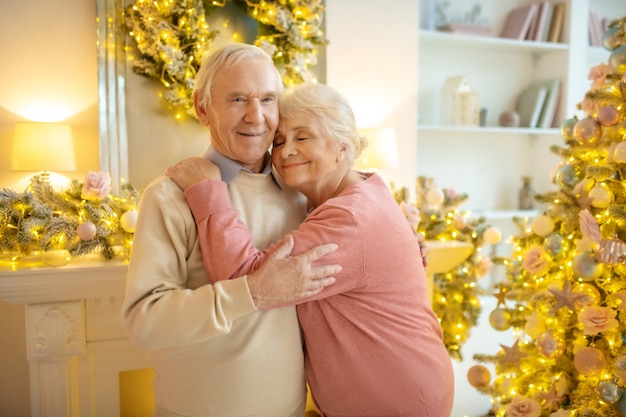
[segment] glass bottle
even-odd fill
[[[522,179],[523,184],[519,191],[519,195],[518,208],[521,210],[529,210],[533,209],[534,201],[534,192],[531,183],[531,177],[525,175]]]

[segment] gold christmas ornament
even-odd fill
[[[507,309],[498,307],[491,312],[489,316],[489,322],[491,326],[495,329],[499,331],[504,331],[510,328],[511,324],[510,319],[511,321],[511,314]]]
[[[490,383],[491,375],[489,369],[482,365],[474,365],[468,370],[467,377],[469,383],[474,387],[482,387],[486,386]]]
[[[578,372],[586,376],[591,376],[599,374],[606,366],[606,359],[603,353],[598,349],[594,347],[583,347],[574,355],[574,365]]]

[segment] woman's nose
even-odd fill
[[[281,156],[286,159],[291,157],[295,155],[297,152],[295,146],[293,146],[293,142],[291,141],[285,141],[282,147],[281,152]]]

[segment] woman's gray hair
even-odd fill
[[[367,140],[359,135],[353,111],[347,100],[336,90],[323,84],[310,83],[297,86],[290,91],[282,95],[279,100],[280,117],[290,119],[303,115],[316,117],[321,121],[321,125],[328,135],[341,145],[348,149],[347,156],[351,166],[367,145]]]
[[[198,72],[195,78],[193,92],[194,96],[198,96],[199,105],[203,108],[211,102],[211,90],[213,86],[215,76],[218,71],[226,69],[244,60],[255,59],[266,60],[276,72],[276,79],[277,81],[276,90],[279,95],[283,92],[283,88],[282,79],[278,70],[275,66],[271,57],[265,51],[258,47],[253,45],[242,43],[232,43],[224,46],[212,52],[204,59]]]

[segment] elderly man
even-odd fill
[[[340,270],[339,265],[311,266],[315,261],[337,248],[330,242],[297,257],[289,257],[294,240],[288,238],[275,256],[254,274],[213,284],[204,271],[195,223],[182,191],[170,178],[163,177],[152,182],[143,195],[129,268],[125,303],[122,310],[122,318],[130,338],[141,348],[147,350],[156,373],[154,384],[156,416],[177,417],[303,417],[305,407],[305,380],[301,335],[294,307],[261,310],[267,307],[316,294],[335,281],[332,276]],[[268,151],[278,124],[278,97],[283,88],[281,78],[270,57],[260,49],[247,44],[231,44],[217,50],[206,59],[197,75],[194,96],[195,108],[199,121],[210,130],[211,147],[205,156],[219,167],[223,180],[227,182],[231,201],[250,230],[256,246],[264,247],[297,227],[306,215],[306,204],[301,195],[282,186],[272,172]]]

